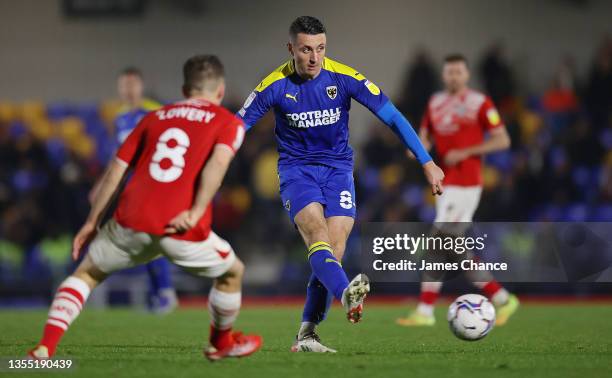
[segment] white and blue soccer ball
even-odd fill
[[[450,305],[447,316],[450,328],[454,335],[463,340],[473,341],[482,339],[490,332],[494,325],[496,316],[495,309],[491,302],[484,296],[476,294],[467,294],[459,297]]]

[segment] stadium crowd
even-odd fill
[[[518,84],[512,66],[506,61],[501,45],[493,45],[470,69],[481,79],[484,89],[496,103],[511,135],[511,150],[486,157],[483,199],[475,218],[480,221],[612,221],[612,40],[606,39],[598,49],[588,73],[578,73],[569,57],[551,69],[550,86],[542,93],[534,93]],[[89,210],[88,192],[114,152],[112,122],[118,105],[114,100],[100,104],[44,103],[32,101],[19,104],[0,102],[0,292],[23,293],[36,292],[69,266],[71,238]],[[308,274],[303,259],[303,247],[278,198],[277,157],[273,133],[273,119],[271,115],[250,131],[215,202],[215,230],[233,243],[240,255],[254,267],[246,282],[260,283],[281,279],[287,284],[270,289],[280,291],[303,286],[303,276]],[[359,223],[374,221],[431,221],[434,216],[433,198],[415,162],[407,158],[402,145],[392,133],[379,125],[371,125],[365,143],[356,148],[356,184]],[[424,50],[417,53],[408,67],[405,82],[396,103],[416,128],[430,95],[439,88],[439,68]],[[226,105],[235,112],[240,103]]]

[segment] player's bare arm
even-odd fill
[[[73,242],[72,259],[77,260],[83,247],[95,237],[98,225],[105,211],[118,189],[120,184],[128,169],[128,165],[124,162],[115,158],[108,167],[101,181],[99,189],[94,197],[92,207],[85,223],[74,238]]]
[[[511,143],[508,133],[505,127],[496,127],[490,131],[487,139],[483,143],[465,148],[461,149],[454,149],[449,151],[445,157],[445,163],[451,166],[455,165],[464,160],[472,156],[480,156],[495,152],[504,150],[509,148]]]
[[[220,187],[229,166],[234,156],[234,152],[229,148],[223,145],[216,146],[210,159],[206,164],[202,171],[199,187],[195,200],[191,208],[182,212],[170,221],[165,230],[167,234],[182,233],[194,227],[198,222],[205,212],[210,202]]]

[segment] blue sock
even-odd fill
[[[315,242],[309,248],[308,257],[313,273],[324,286],[336,299],[341,300],[342,294],[345,288],[348,287],[349,283],[348,279],[339,261],[333,255],[331,246],[325,242]]]
[[[168,261],[164,258],[159,258],[155,260],[150,262],[146,266],[148,272],[151,291],[156,296],[161,290],[173,287],[171,282],[170,265]]]
[[[324,320],[333,300],[333,296],[329,292],[317,278],[314,274],[311,274],[307,288],[306,301],[303,312],[302,321],[317,324]]]

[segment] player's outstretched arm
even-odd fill
[[[116,193],[123,178],[128,168],[127,164],[121,160],[115,158],[109,165],[102,178],[98,189],[93,199],[92,207],[85,223],[75,237],[73,241],[73,245],[72,256],[74,260],[78,259],[81,251],[84,246],[95,237],[96,231],[104,213]]]
[[[426,177],[432,188],[433,195],[442,194],[443,190],[442,181],[444,177],[444,173],[433,161],[430,155],[409,122],[389,100],[376,114],[385,124],[389,126],[422,165]]]
[[[201,176],[195,200],[191,208],[182,212],[170,221],[165,230],[166,234],[182,233],[187,231],[195,226],[204,214],[210,202],[220,187],[229,166],[234,156],[234,151],[226,145],[220,144],[214,148],[213,153],[204,167]]]
[[[425,149],[429,152],[431,149],[433,143],[431,142],[430,137],[429,131],[425,128],[421,127],[418,134],[419,138]],[[406,152],[407,157],[411,159],[416,159],[415,155],[409,150],[411,149],[407,149]]]

